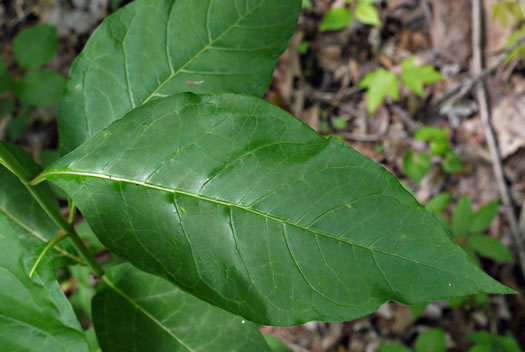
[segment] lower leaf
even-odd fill
[[[94,323],[99,343],[104,352],[154,351],[269,351],[267,344],[255,324],[221,310],[195,298],[165,280],[140,271],[129,264],[122,264],[109,270],[104,279],[104,288],[95,296],[92,307]]]
[[[42,286],[31,280],[25,271],[22,261],[24,250],[20,242],[14,235],[17,231],[13,229],[7,216],[0,212],[0,288],[0,347],[1,351],[35,351],[58,352],[71,351],[88,352],[88,346],[84,335],[67,300],[56,281]]]

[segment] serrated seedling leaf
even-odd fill
[[[394,73],[388,71],[383,68],[379,68],[367,74],[360,83],[360,88],[367,88],[366,98],[367,96],[367,105],[369,114],[373,114],[384,101],[386,97],[390,96],[396,102],[399,98],[399,85],[397,77]]]
[[[405,60],[401,63],[402,69],[401,79],[406,86],[412,91],[420,96],[424,96],[423,88],[424,84],[431,84],[440,81],[444,79],[442,75],[433,67],[429,65],[419,66],[415,65],[415,56]]]

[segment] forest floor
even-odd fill
[[[470,197],[474,209],[503,197],[494,171],[499,169],[496,156],[487,143],[487,133],[494,132],[499,144],[497,153],[510,197],[511,208],[506,210],[504,202],[487,233],[511,249],[514,260],[504,262],[481,258],[483,271],[522,294],[505,296],[491,296],[483,302],[472,299],[453,309],[448,301],[432,302],[415,318],[410,307],[394,303],[386,303],[376,313],[355,321],[342,323],[310,323],[294,327],[262,327],[263,332],[281,338],[294,351],[377,351],[381,343],[390,342],[412,346],[419,333],[432,327],[445,330],[449,351],[467,351],[471,345],[468,338],[471,332],[483,330],[500,335],[512,334],[525,350],[525,281],[509,220],[511,212],[519,223],[521,211],[521,235],[525,236],[525,65],[518,57],[503,63],[498,61],[514,29],[493,20],[492,11],[498,0],[485,0],[485,17],[481,19],[485,34],[484,52],[486,67],[493,67],[493,72],[482,80],[488,88],[489,114],[492,121],[490,128],[483,122],[484,105],[475,87],[469,90],[471,80],[481,75],[473,57],[477,49],[472,44],[473,19],[470,0],[385,0],[377,2],[382,26],[364,25],[357,20],[342,30],[321,32],[318,28],[324,16],[332,7],[345,6],[343,1],[311,0],[312,8],[304,9],[296,32],[278,65],[272,84],[265,97],[269,101],[284,108],[322,134],[337,136],[368,157],[380,163],[404,182],[422,204],[444,191],[454,196],[444,213],[449,218],[458,200],[466,194]],[[17,75],[12,54],[12,42],[17,32],[29,25],[47,23],[57,26],[60,38],[58,54],[47,67],[66,75],[73,61],[98,23],[113,11],[109,0],[5,0],[0,6],[0,54]],[[401,62],[414,55],[417,65],[432,65],[444,76],[443,80],[425,87],[423,96],[418,96],[402,85],[398,101],[387,98],[372,115],[368,110],[366,92],[359,84],[365,75],[379,67],[398,74],[402,71]],[[432,155],[429,173],[418,183],[407,177],[403,163],[407,152],[429,151],[428,144],[415,138],[415,132],[425,125],[449,129],[450,148],[462,159],[463,169],[450,174],[442,169],[443,157]],[[57,147],[55,108],[39,108],[32,113],[31,125],[16,142],[38,158],[41,151]],[[9,119],[0,119],[0,137],[4,138]]]

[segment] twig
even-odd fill
[[[468,81],[449,92],[438,98],[434,105],[435,106],[442,106],[439,109],[440,114],[444,115],[448,113],[452,107],[462,99],[475,87],[486,80],[499,66],[503,64],[509,55],[518,47],[525,43],[525,34],[521,38],[510,47],[500,54],[492,65],[478,73],[476,77]]]
[[[476,87],[476,94],[479,106],[480,114],[489,150],[496,179],[506,216],[510,226],[510,231],[515,245],[518,252],[518,257],[522,272],[525,276],[525,246],[523,242],[522,236],[516,216],[514,212],[510,192],[505,180],[501,158],[495,134],[491,124],[491,115],[485,81]],[[472,33],[473,67],[475,74],[481,75],[483,72],[483,0],[472,0]]]

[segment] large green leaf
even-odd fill
[[[269,351],[269,348],[256,325],[197,299],[178,288],[168,281],[140,271],[128,264],[122,264],[108,271],[104,280],[104,289],[96,295],[93,301],[94,324],[100,346],[104,352],[153,351]]]
[[[294,30],[301,9],[301,0],[137,0],[106,19],[93,35],[73,65],[67,87],[59,108],[58,116],[61,148],[63,152],[72,150],[92,135],[123,116],[135,107],[156,98],[187,91],[203,94],[232,92],[261,96],[269,85],[277,59],[284,50]]]
[[[0,212],[0,351],[47,351],[51,352],[60,351],[88,351],[86,339],[67,300],[56,281],[42,286],[31,280],[24,268],[22,260],[24,249],[18,236],[25,229],[19,225],[5,212]],[[32,231],[28,227],[26,231]]]
[[[389,172],[336,139],[327,140],[281,109],[254,97],[232,95],[202,96],[182,94],[152,102],[133,111],[48,168],[37,180],[48,179],[60,186],[72,197],[93,230],[105,246],[144,270],[165,277],[200,298],[256,322],[288,326],[310,320],[349,320],[372,312],[385,301],[393,299],[409,304],[481,292],[513,292],[494,281],[471,263],[462,249],[453,243],[436,219],[410,195]]]

